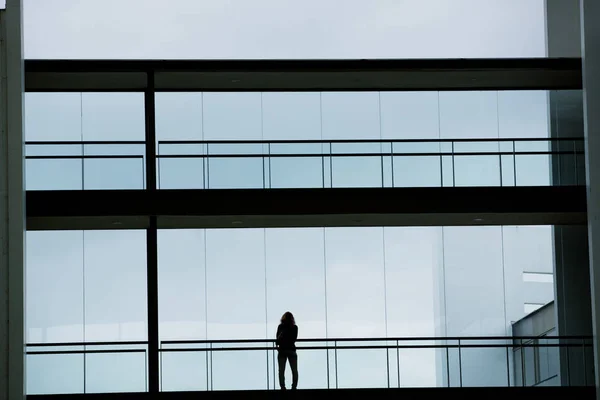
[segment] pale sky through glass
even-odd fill
[[[25,58],[134,58],[178,59],[199,58],[406,58],[545,57],[544,0],[307,0],[300,2],[292,0],[168,0],[24,0]]]
[[[552,284],[523,283],[522,272],[553,272],[551,227],[347,228],[186,230],[159,232],[160,339],[230,339],[272,337],[281,314],[288,309],[296,314],[302,337],[372,337],[510,334],[510,323],[524,315],[523,303],[547,302],[553,298]],[[338,0],[279,1],[113,0],[25,0],[25,53],[27,58],[401,58],[544,57],[545,53],[543,0],[378,1]],[[201,140],[485,138],[548,137],[547,92],[489,92],[355,93],[162,93],[157,95],[157,139]],[[143,231],[33,232],[28,234],[27,342],[111,340],[146,340],[145,240]],[[26,97],[26,140],[144,140],[143,96],[139,94],[28,93]],[[214,389],[265,387],[265,354],[219,352],[214,361]],[[386,385],[386,352],[340,351],[339,387]],[[80,380],[62,381],[59,376],[82,374],[80,359],[54,358],[30,363],[29,392],[81,391]],[[88,390],[138,390],[144,378],[124,373],[140,370],[140,358],[95,358],[95,375],[88,370]],[[204,354],[176,353],[163,357],[164,390],[207,389]],[[406,386],[443,386],[443,358],[434,350],[401,351],[401,383]],[[463,356],[465,384],[501,384],[506,375],[503,349],[499,352],[473,351]],[[138,188],[141,173],[136,164],[104,164],[86,168],[85,187]],[[28,164],[28,186],[42,188],[52,182],[71,188],[81,188],[81,164]],[[424,159],[396,165],[398,186],[438,185],[437,167]],[[372,184],[379,174],[366,160],[334,165],[334,185]],[[497,178],[497,160],[457,163],[458,185],[484,185]],[[300,352],[301,388],[326,386],[324,352]],[[213,185],[262,185],[262,178],[248,164],[222,165]],[[199,182],[197,164],[165,164],[160,176],[163,187],[192,187]],[[314,164],[282,164],[273,170],[276,185],[313,185],[320,174],[291,174],[295,171],[312,171]],[[526,159],[517,183],[549,184],[549,159]],[[50,275],[61,277],[55,286],[46,285]],[[458,366],[452,358],[452,374]]]

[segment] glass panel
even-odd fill
[[[208,352],[202,351],[194,352],[190,351],[182,352],[161,352],[161,391],[203,391],[208,389],[208,372],[207,368],[208,362]],[[182,345],[177,345],[179,349],[187,346]],[[193,345],[193,347],[199,347],[202,345]]]
[[[504,280],[503,273],[501,227],[443,227],[444,253],[444,285],[445,327],[444,336],[503,336],[507,334],[507,325],[505,321]],[[474,369],[468,373],[468,379],[472,382],[486,381],[488,372],[506,364],[504,359],[501,364],[495,365],[494,358],[488,359],[489,352],[485,349],[472,349],[468,356],[476,360],[486,360],[486,369]],[[459,363],[457,356],[451,355],[450,366],[451,385],[457,385]]]
[[[262,157],[248,158],[226,158],[210,157],[208,160],[208,188],[213,189],[232,189],[261,188],[265,188],[264,175],[264,161]]]
[[[292,157],[288,158],[280,157],[274,157],[269,160],[270,172],[269,181],[267,187],[274,188],[320,188],[324,187],[324,165],[324,157]]]
[[[380,92],[381,106],[381,122],[382,138],[403,139],[438,139],[439,133],[438,92]]]
[[[550,157],[547,155],[516,155],[516,170],[517,186],[550,186]]]
[[[383,251],[383,228],[325,228],[326,252],[326,265],[327,293],[328,337],[385,337],[385,310],[384,293],[385,289]],[[385,376],[385,363],[383,363],[380,374]],[[346,361],[351,365],[356,365],[356,362]]]
[[[498,91],[498,113],[499,135],[502,138],[529,138],[538,137],[543,138],[550,137],[548,111],[548,91],[537,90],[535,91]]]
[[[500,150],[500,143],[496,141],[469,141],[465,142],[457,141],[453,143],[454,153],[498,153]]]
[[[26,324],[27,330],[26,337],[27,343],[80,342],[84,340],[83,323],[84,319],[83,264],[83,240],[81,231],[27,231],[26,236]],[[65,361],[67,369],[81,362],[81,358],[62,356],[39,355],[30,357],[32,365],[47,365]],[[77,382],[76,375],[66,374],[72,382]],[[61,384],[48,379],[49,384]],[[32,377],[32,382],[36,382],[36,378]]]
[[[498,113],[497,92],[489,91],[448,91],[439,93],[440,125],[440,137],[449,139],[464,138],[468,139],[477,138],[498,138]]]
[[[524,280],[524,272],[530,272],[549,274],[553,274],[554,263],[553,246],[553,228],[549,226],[502,226],[503,241],[504,275],[507,296],[505,301],[507,325],[512,321],[517,321],[524,317],[524,303],[546,303],[554,299],[554,286],[552,281],[541,283],[534,283],[535,287],[531,287],[531,283]]]
[[[337,388],[388,388],[387,359],[385,349],[337,349]],[[376,343],[362,342],[359,345],[373,345]],[[356,367],[360,364],[360,368]]]
[[[146,355],[143,351],[133,353],[114,353],[87,354],[85,371],[86,375],[86,393],[108,393],[131,392],[143,392],[147,390],[146,371]]]
[[[499,156],[454,156],[455,176],[455,186],[500,186],[500,177]]]
[[[250,92],[242,93],[220,93],[212,92],[210,93],[204,93],[203,102],[204,134],[204,140],[261,140],[263,137],[261,110],[261,93],[254,93]]]
[[[326,336],[326,322],[324,246],[324,233],[322,228],[283,228],[285,229],[266,229],[266,252],[268,337],[274,337],[280,319],[284,312],[291,310],[299,327],[299,338],[322,338]],[[308,368],[304,375],[310,373]]]
[[[206,231],[207,305],[207,339],[252,339],[262,339],[270,333],[266,331],[265,266],[265,241],[263,229],[217,229]],[[232,364],[227,367],[232,369],[226,375],[233,386],[237,384],[231,377],[245,375],[247,371],[245,366],[240,364]],[[242,360],[245,354],[237,352],[231,354],[232,359]],[[259,358],[266,363],[264,352]]]
[[[332,164],[332,187],[383,187],[382,176],[382,161],[381,157],[375,156],[370,157],[333,157]]]
[[[440,323],[440,312],[438,304],[440,293],[436,282],[441,276],[441,229],[425,227],[384,227],[386,295],[387,313],[387,337],[436,337],[436,328]],[[402,349],[399,353],[401,387],[424,386],[431,387],[436,386],[436,349]],[[400,342],[400,345],[432,345],[430,342]],[[389,350],[396,357],[396,350]],[[397,386],[397,368],[395,381]],[[393,362],[395,369],[397,361]]]
[[[58,144],[50,142],[43,143],[31,143],[27,144],[25,148],[25,152],[27,157],[32,156],[81,156],[83,151],[84,145],[78,143],[74,144]]]
[[[167,140],[202,140],[203,135],[202,128],[202,103],[203,93],[189,93],[177,92],[173,93],[165,92],[159,92],[155,94],[156,126],[156,137],[158,141]]]
[[[508,386],[507,355],[506,348],[461,348],[461,357],[462,385],[465,387],[504,387]],[[496,344],[504,344],[504,341],[483,341],[479,340],[470,342],[462,342],[462,344],[473,345]]]
[[[31,93],[24,93],[25,140],[30,141],[80,141],[82,138],[81,93]]]
[[[82,159],[26,159],[26,190],[78,190],[82,189]]]
[[[441,165],[439,156],[399,156],[393,158],[394,187],[441,187]]]
[[[504,319],[504,301],[501,227],[444,227],[444,258],[445,280],[446,322],[448,336],[506,335],[506,329]]]
[[[121,230],[103,231],[84,231],[84,266],[85,316],[85,341],[121,341],[146,340],[147,333],[146,234],[145,230]]]
[[[299,387],[303,389],[323,389],[327,388],[327,350],[297,350],[298,358],[299,382]],[[292,383],[292,378],[289,366],[286,369],[286,383]],[[306,344],[312,346],[324,346],[325,342],[312,342]],[[301,348],[302,344],[297,347]]]
[[[140,158],[88,158],[84,160],[84,188],[88,190],[115,189],[144,189],[144,174],[145,170],[144,159]]]
[[[379,112],[379,98],[377,92],[324,92],[322,95],[322,135],[324,140],[333,139],[369,139],[374,138],[379,139],[381,136]]]
[[[214,351],[212,355],[212,390],[263,390],[267,389],[267,376],[271,372],[267,365],[267,360],[271,359],[270,354],[263,350],[251,350],[249,351]],[[249,347],[247,343],[243,347]]]
[[[263,108],[264,140],[302,140],[321,139],[321,124],[320,93],[303,93],[267,92],[262,95]]]
[[[428,348],[418,348],[414,349],[400,349],[396,354],[395,350],[390,350],[390,353],[395,353],[395,357],[398,357],[400,372],[400,387],[404,388],[409,387],[436,387],[436,350]],[[404,343],[410,345],[431,345],[431,342],[411,342]]]
[[[166,229],[158,231],[159,332],[161,341],[168,340],[206,340],[206,299],[205,234],[204,230],[188,229],[174,230]],[[198,354],[192,353],[163,353],[163,360],[180,360],[185,361],[197,358]],[[174,377],[178,381],[187,381],[186,376]]]
[[[145,140],[145,132],[144,93],[88,93],[82,93],[82,118],[83,140],[112,141]]]
[[[26,361],[26,373],[27,395],[46,394],[61,394],[84,393],[84,380],[83,373],[84,369],[83,354],[49,354],[47,355],[28,355]]]
[[[206,162],[204,158],[160,158],[158,163],[159,167],[159,174],[158,185],[160,189],[205,189],[204,175],[204,163]]]
[[[502,182],[502,186],[515,186],[515,158],[511,155],[502,155],[501,158]]]

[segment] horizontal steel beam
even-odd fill
[[[462,226],[485,225],[565,225],[586,223],[586,198],[585,187],[561,187],[394,188],[354,189],[186,190],[132,191],[31,191],[27,193],[27,230],[78,229],[142,229],[148,226],[150,216],[157,216],[158,227],[164,229],[191,228],[325,227],[360,226]]]
[[[582,89],[581,58],[550,59],[546,58],[528,59],[488,59],[324,60],[25,60],[25,91],[142,91],[146,89],[147,74],[154,74],[155,91],[395,91],[482,90],[545,90]]]

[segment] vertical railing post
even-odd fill
[[[459,338],[458,340],[458,347],[459,365],[459,387],[463,387],[462,366],[461,345],[461,342]]]
[[[334,363],[335,377],[335,381],[336,389],[338,389],[338,369],[337,350],[337,341],[334,341]]]
[[[509,387],[511,386],[510,381],[510,363],[509,350],[509,346],[507,343],[506,350],[506,356],[507,374],[507,386]]]
[[[400,381],[400,372],[399,353],[399,342],[400,341],[396,340],[397,365],[398,384],[398,388],[402,387],[401,386]]]
[[[527,385],[525,383],[526,379],[525,365],[524,354],[525,351],[523,345],[523,340],[521,337],[520,342],[521,362],[521,368],[522,372],[521,375],[522,381],[522,385],[523,387]]]
[[[449,349],[447,341],[446,340],[446,345],[445,349],[446,353],[446,360],[447,378],[447,384],[449,388],[451,384],[450,381],[450,372],[449,353]]]

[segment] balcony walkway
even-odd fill
[[[337,396],[343,399],[404,399],[402,400],[429,398],[445,399],[450,398],[460,398],[464,400],[477,400],[491,398],[504,398],[529,400],[533,399],[568,398],[583,400],[594,400],[596,392],[595,387],[483,387],[479,388],[417,388],[383,389],[312,389],[292,391],[219,391],[193,392],[163,392],[155,394],[145,393],[80,394],[60,395],[30,395],[26,397],[36,400],[83,400],[100,398],[115,400],[143,400],[153,398],[168,400],[224,399],[279,399],[284,398],[307,399],[314,399],[324,396]]]
[[[378,226],[457,226],[480,225],[565,225],[586,223],[586,192],[583,186],[544,187],[380,188],[320,189],[160,190],[155,191],[137,190],[125,190],[27,191],[27,230],[58,229],[141,229],[149,227],[149,216],[157,216],[157,228],[290,227]]]

